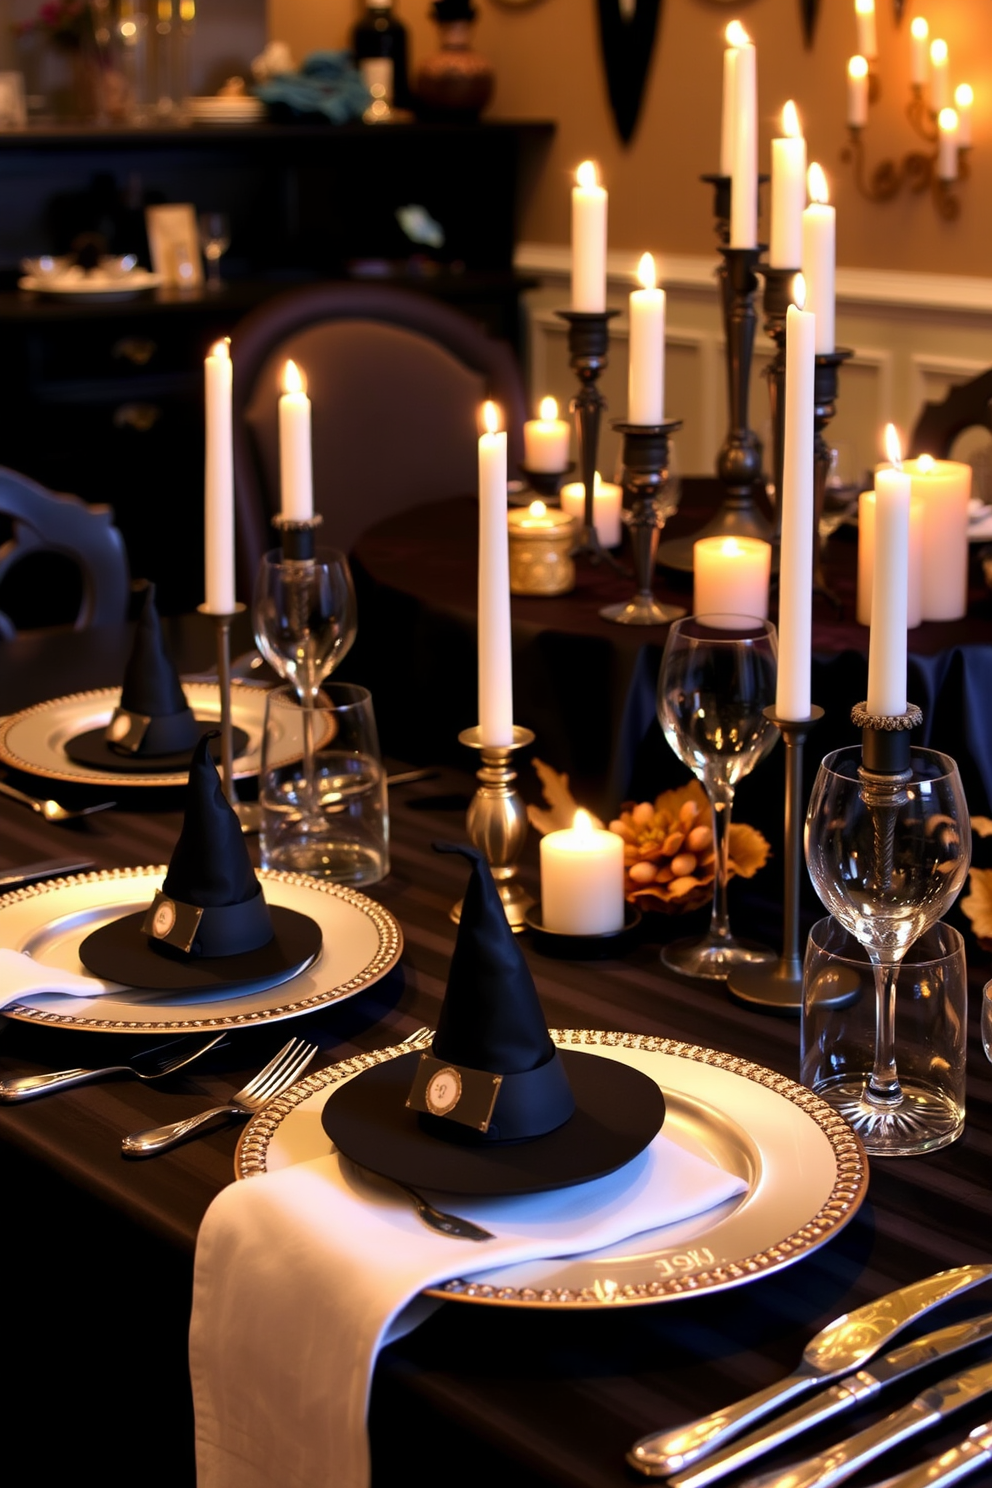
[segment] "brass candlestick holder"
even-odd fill
[[[832,352],[815,355],[814,384],[814,509],[813,591],[823,595],[832,603],[839,614],[843,607],[841,601],[828,584],[823,573],[821,547],[819,537],[820,525],[823,517],[828,477],[831,463],[831,452],[824,436],[824,430],[835,414],[838,389],[838,375],[840,366],[855,354],[851,348],[836,348]]]
[[[658,603],[653,594],[653,579],[661,529],[678,504],[678,495],[668,484],[669,438],[683,426],[680,420],[667,420],[655,426],[616,422],[612,427],[623,436],[623,490],[630,503],[624,510],[623,519],[630,533],[637,591],[630,601],[608,606],[600,610],[601,617],[619,624],[645,626],[665,624],[686,614],[685,608]]]
[[[214,625],[216,638],[218,685],[220,701],[221,763],[221,779],[225,797],[237,814],[244,830],[257,830],[257,826],[250,824],[255,813],[251,806],[242,806],[237,797],[234,782],[233,759],[233,728],[231,702],[231,652],[230,639],[232,623],[236,616],[244,612],[246,606],[236,601],[234,610],[229,613],[217,613],[209,610],[205,604],[198,605],[198,612],[208,616]]]
[[[570,405],[577,422],[580,473],[585,495],[584,517],[573,556],[588,555],[593,563],[605,561],[620,572],[624,571],[621,564],[601,545],[594,525],[594,494],[601,416],[608,404],[598,385],[599,378],[608,364],[609,322],[619,311],[611,309],[596,312],[562,310],[555,313],[568,323],[569,363],[579,378],[579,388]]]
[[[525,804],[513,784],[517,776],[510,762],[514,752],[533,743],[535,735],[529,729],[514,725],[512,743],[508,745],[483,744],[478,725],[459,733],[459,743],[481,752],[482,764],[477,773],[479,785],[468,809],[466,820],[468,835],[473,845],[484,854],[490,866],[511,929],[516,935],[524,930],[527,913],[536,901],[516,879],[516,863],[527,835],[528,824]],[[450,910],[450,918],[457,924],[460,920],[463,900]]]

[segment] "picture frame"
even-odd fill
[[[184,288],[203,288],[204,274],[195,207],[191,204],[172,203],[146,207],[145,212],[147,235],[152,266],[155,273],[161,276],[163,283]]]

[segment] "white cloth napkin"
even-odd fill
[[[423,1289],[448,1279],[536,1258],[577,1255],[702,1212],[747,1188],[742,1181],[684,1150],[660,1133],[644,1153],[613,1175],[563,1190],[512,1199],[480,1200],[436,1196],[437,1203],[492,1230],[498,1238],[480,1243],[435,1234],[420,1222],[410,1200],[390,1184],[370,1179],[336,1153],[228,1187],[218,1195],[204,1218],[197,1245],[190,1355],[197,1424],[198,1488],[327,1488],[367,1488],[370,1470],[365,1421],[376,1355],[401,1312]]]
[[[0,948],[0,1009],[36,993],[57,993],[75,997],[92,998],[113,990],[114,986],[92,976],[83,976],[40,964],[28,955],[11,949]]]

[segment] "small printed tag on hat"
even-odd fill
[[[160,889],[145,915],[142,927],[143,932],[154,940],[167,944],[188,954],[192,949],[203,912],[203,908],[178,902],[166,896]]]
[[[136,714],[117,707],[105,731],[105,739],[112,747],[128,753],[135,753],[139,750],[151,722],[150,716]]]
[[[483,1132],[488,1130],[497,1096],[502,1082],[502,1075],[455,1065],[439,1060],[425,1052],[421,1054],[406,1106],[412,1109],[452,1120]]]

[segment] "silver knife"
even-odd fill
[[[992,1338],[992,1316],[991,1312],[971,1320],[934,1331],[883,1356],[870,1368],[856,1371],[797,1407],[704,1460],[699,1466],[669,1478],[667,1488],[702,1488],[818,1424],[871,1399],[886,1385],[940,1359],[944,1359],[973,1344]]]
[[[981,1466],[992,1460],[992,1422],[985,1422],[973,1429],[965,1441],[943,1453],[938,1457],[887,1480],[875,1488],[944,1488],[960,1481]]]
[[[972,1367],[926,1389],[908,1404],[874,1425],[820,1454],[790,1467],[744,1480],[739,1488],[832,1488],[892,1447],[905,1441],[943,1420],[955,1411],[992,1391],[992,1360]]]
[[[808,1343],[799,1366],[790,1376],[732,1405],[671,1430],[648,1435],[637,1441],[627,1455],[627,1462],[647,1477],[670,1476],[711,1453],[747,1427],[800,1394],[857,1369],[880,1351],[900,1329],[946,1300],[992,1277],[992,1264],[955,1267],[895,1291],[836,1319]]]

